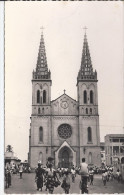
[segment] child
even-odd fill
[[[102,178],[104,186],[106,185],[107,178],[106,173],[106,171],[104,171],[102,175]]]
[[[93,179],[94,173],[94,172],[92,168],[90,168],[89,173],[90,186],[91,185],[93,185],[93,181],[94,177]]]
[[[118,168],[116,175],[117,175],[118,184],[120,182],[121,174]]]

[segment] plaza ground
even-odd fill
[[[23,173],[23,178],[21,179],[20,180],[19,175],[12,175],[12,185],[10,188],[6,189],[5,188],[5,193],[8,194],[48,194],[48,191],[45,191],[45,186],[43,187],[43,191],[37,191],[36,189],[37,187],[35,181],[35,174],[33,173],[27,174],[29,173]],[[107,182],[107,185],[105,186],[103,186],[103,181],[102,183],[101,175],[94,175],[94,184],[92,187],[88,182],[89,190],[89,194],[107,194],[120,193],[124,193],[124,183],[118,183],[117,180]],[[73,193],[80,194],[79,184],[80,180],[80,176],[78,174],[76,177],[75,183],[71,183],[70,193]],[[55,194],[61,194],[65,192],[63,190],[60,185],[59,187],[55,188],[54,193]],[[60,180],[61,182],[61,179]]]

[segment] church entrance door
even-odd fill
[[[73,155],[71,150],[69,149],[71,148],[69,148],[66,146],[62,148],[61,149],[59,152],[58,159],[59,157],[58,167],[65,168],[69,168],[73,166]]]
[[[67,150],[64,150],[62,153],[62,167],[64,168],[68,168],[69,166],[69,154]]]

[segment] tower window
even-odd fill
[[[88,130],[88,142],[92,142],[92,132],[91,127],[88,127],[87,132]]]
[[[43,103],[46,103],[46,90],[43,90]]]
[[[40,114],[40,108],[38,108],[38,114]]]
[[[87,91],[85,89],[84,94],[84,104],[88,103],[87,102]]]
[[[89,154],[88,158],[89,164],[92,164],[92,153],[90,151]]]
[[[40,92],[41,91],[37,90],[37,103],[40,103]]]
[[[42,114],[44,114],[44,108],[42,108]]]
[[[88,108],[86,108],[86,114],[88,114]]]
[[[90,114],[92,114],[92,108],[90,108]]]
[[[39,129],[39,142],[43,142],[43,128],[41,126]]]
[[[90,103],[93,104],[93,91],[91,89],[90,94]]]
[[[42,103],[42,96],[41,98],[41,105]]]

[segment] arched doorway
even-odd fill
[[[67,168],[65,167],[69,167],[69,152],[66,150],[65,149],[62,153],[62,167]]]
[[[59,154],[58,158],[59,156],[59,162],[58,166],[63,168],[67,168],[72,167],[73,163],[73,156],[72,152],[69,148],[65,146],[66,147],[64,147],[60,150]]]

